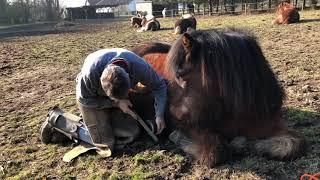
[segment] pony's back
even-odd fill
[[[158,74],[165,78],[168,78],[165,72],[165,63],[167,55],[168,51],[169,52],[171,45],[166,43],[160,42],[148,42],[135,47],[131,51],[143,58],[155,69]]]

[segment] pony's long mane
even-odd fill
[[[189,34],[192,39],[192,47],[189,55],[194,68],[200,68],[201,78],[204,93],[223,100],[225,111],[230,112],[233,117],[245,114],[250,114],[255,117],[264,118],[268,118],[278,112],[282,105],[284,96],[284,92],[277,80],[269,64],[265,58],[254,36],[250,35],[246,32],[235,29],[230,29],[226,30],[210,30],[194,31]],[[174,82],[175,73],[180,65],[185,62],[187,53],[182,41],[182,35],[173,45],[167,57],[166,66],[166,71],[169,75],[169,80]],[[214,92],[216,88],[218,92]]]

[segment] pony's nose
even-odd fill
[[[185,75],[185,71],[182,69],[178,69],[176,72],[176,77],[179,78]]]

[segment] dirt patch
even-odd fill
[[[320,104],[320,20],[320,15],[318,11],[303,11],[301,15],[303,22],[295,24],[282,26],[270,25],[274,15],[270,14],[264,14],[248,16],[226,16],[198,17],[198,25],[199,29],[219,28],[231,26],[246,28],[253,32],[261,44],[264,53],[285,89],[287,94],[284,111],[289,125],[301,133],[307,138],[309,145],[306,149],[306,155],[293,161],[283,162],[270,160],[250,154],[242,157],[233,159],[215,168],[208,169],[195,163],[188,157],[166,140],[157,145],[153,144],[148,138],[127,147],[112,158],[102,159],[93,153],[87,154],[68,164],[61,161],[63,154],[72,148],[72,144],[58,145],[42,145],[38,137],[39,129],[49,109],[55,105],[59,105],[63,109],[78,114],[75,99],[75,78],[80,69],[84,59],[90,52],[103,48],[114,47],[131,48],[142,42],[158,40],[171,43],[178,37],[172,34],[175,18],[160,19],[161,26],[165,30],[153,32],[138,33],[133,29],[128,28],[130,22],[121,22],[109,24],[98,24],[87,26],[84,31],[66,32],[55,34],[34,34],[29,36],[9,37],[0,41],[0,110],[0,178],[7,178],[11,177],[21,179],[46,177],[59,179],[76,177],[80,179],[94,178],[129,179],[234,179],[298,179],[303,173],[315,173],[320,171],[320,122],[319,118]]]

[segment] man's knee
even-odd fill
[[[102,148],[107,147],[111,149],[113,148],[115,141],[114,135],[111,124],[111,111],[108,109],[103,109],[103,110],[92,108],[88,108],[84,107],[80,104],[79,107],[81,113],[83,117],[83,119],[87,127],[91,137],[94,145],[95,145]]]

